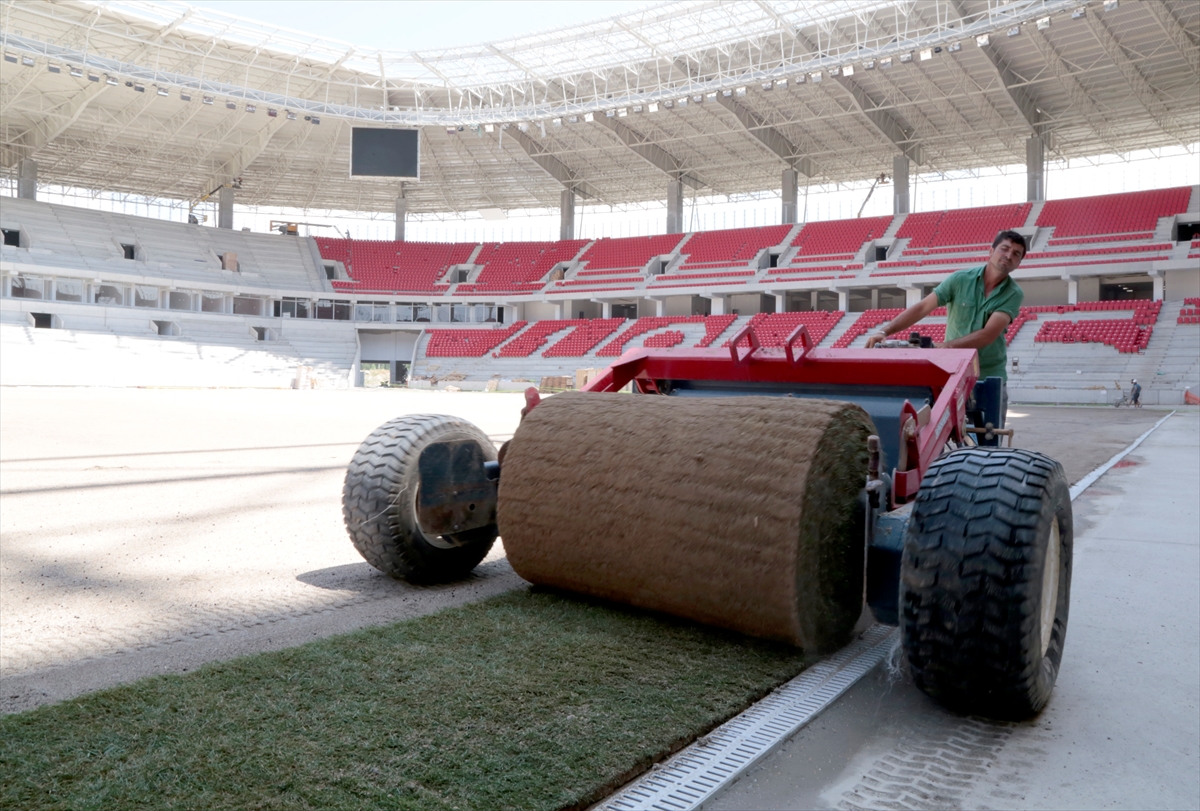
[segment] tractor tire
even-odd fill
[[[356,549],[368,563],[389,576],[422,585],[450,581],[464,577],[488,554],[498,534],[495,524],[452,535],[430,536],[423,532],[417,521],[416,498],[419,483],[418,460],[423,448],[436,441],[475,439],[483,449],[486,460],[496,460],[495,446],[481,430],[467,421],[447,415],[409,415],[389,421],[370,434],[355,454],[349,466],[343,488],[343,514],[347,531]]]
[[[929,696],[956,711],[1005,720],[1022,720],[1039,712],[1048,702],[1059,670],[1067,628],[1072,564],[1073,522],[1069,490],[1061,464],[1048,457],[1028,450],[1003,448],[963,448],[934,461],[924,479],[914,505],[903,550],[899,599],[902,641],[910,671],[917,686]]]

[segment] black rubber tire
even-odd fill
[[[427,536],[418,525],[415,505],[418,482],[417,462],[422,450],[433,441],[474,439],[482,446],[486,460],[496,460],[495,446],[481,430],[465,420],[445,415],[409,415],[389,421],[370,434],[355,454],[347,470],[343,490],[343,514],[347,531],[356,549],[369,564],[392,577],[421,585],[464,578],[487,554],[499,533],[494,525],[449,536]]]
[[[909,523],[901,564],[900,619],[903,647],[914,681],[928,696],[957,711],[1007,720],[1022,720],[1037,713],[1047,704],[1059,670],[1067,628],[1072,563],[1073,521],[1069,490],[1061,464],[1048,457],[1025,449],[966,447],[935,460],[923,481]],[[1051,542],[1057,528],[1059,558],[1055,562]],[[1042,579],[1047,567],[1058,572],[1055,597],[1054,576]],[[1043,615],[1042,604],[1053,605],[1053,614]]]

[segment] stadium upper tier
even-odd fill
[[[228,285],[261,291],[316,292],[339,299],[409,297],[415,300],[468,299],[472,302],[603,298],[611,301],[716,292],[721,295],[782,289],[876,286],[900,281],[898,277],[942,274],[986,260],[992,238],[1002,229],[1018,229],[1032,240],[1021,270],[1047,269],[1054,276],[1070,269],[1114,267],[1150,269],[1152,262],[1189,259],[1190,241],[1177,242],[1176,218],[1200,206],[1195,186],[1154,191],[872,218],[617,239],[452,244],[312,238],[240,232],[8,198],[0,210],[5,239],[4,259],[19,266],[87,277],[118,274],[173,280],[185,286]]]
[[[241,177],[240,203],[391,212],[401,186],[395,181],[350,177],[350,125],[421,128],[421,178],[403,187],[409,213],[558,207],[564,187],[596,203],[615,205],[663,200],[668,177],[703,195],[733,196],[780,189],[780,170],[794,169],[805,183],[874,179],[903,154],[920,173],[1024,163],[1028,138],[1042,138],[1051,157],[1067,158],[1193,143],[1200,132],[1200,104],[1194,87],[1200,68],[1200,3],[1190,0],[1115,3],[1083,0],[752,0],[665,3],[601,21],[484,45],[411,53],[379,51],[170,2],[5,0],[0,157],[11,178],[22,158],[39,163],[39,182],[191,201],[234,177]]]

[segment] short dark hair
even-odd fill
[[[992,246],[993,249],[1003,241],[1007,240],[1021,246],[1023,250],[1023,255],[1028,252],[1028,246],[1026,238],[1018,232],[1013,230],[1004,230],[999,232],[993,241]]]

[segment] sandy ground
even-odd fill
[[[439,588],[416,588],[384,577],[362,561],[346,537],[341,515],[341,486],[346,464],[363,438],[379,424],[404,413],[451,413],[473,421],[497,441],[509,438],[519,419],[522,395],[389,390],[303,391],[4,388],[0,398],[0,712],[15,712],[148,675],[184,672],[208,661],[294,645],[316,638],[425,613],[520,586],[499,545],[468,581]],[[1040,450],[1062,461],[1071,481],[1079,479],[1148,428],[1164,412],[1015,406],[1010,413],[1019,446]]]

